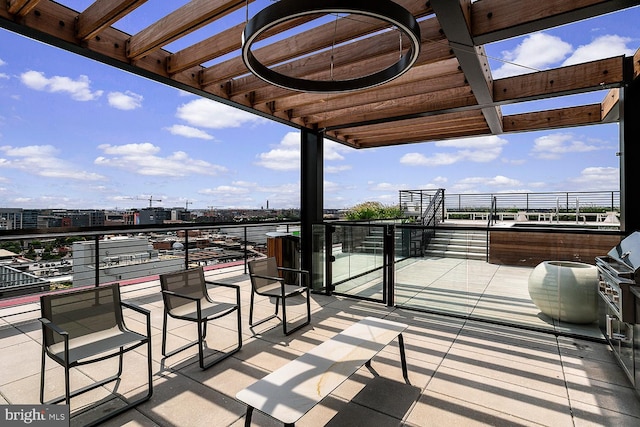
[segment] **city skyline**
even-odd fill
[[[113,209],[122,206],[143,209],[154,199],[153,207],[187,206],[191,209],[259,209],[269,203],[271,209],[300,208],[300,136],[296,129],[122,71],[0,29],[0,207],[19,208]],[[586,191],[615,191],[619,190],[618,124],[401,145],[378,149],[356,150],[326,140],[324,158],[324,208],[332,209],[346,208],[367,201],[378,201],[385,204],[397,204],[399,190],[444,188],[451,193]],[[640,7],[486,46],[494,78],[499,78],[617,55],[632,55],[640,45],[640,35],[636,28]],[[504,114],[568,106],[565,101],[551,100],[503,106]],[[605,90],[576,96],[581,101],[602,102]],[[129,33],[141,30],[130,21],[116,24]],[[149,10],[170,5],[145,5]],[[82,1],[68,2],[81,8]]]

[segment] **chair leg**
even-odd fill
[[[198,349],[199,365],[201,369],[205,369],[204,360],[204,348],[203,350],[204,342],[204,337],[206,333],[206,324],[208,320],[204,319],[203,323],[197,322],[198,336]]]
[[[254,294],[253,289],[250,296],[250,307],[249,320],[249,324],[252,325],[253,323],[253,312],[254,298]]]
[[[70,405],[71,392],[70,391],[70,369],[69,367],[67,362],[64,367],[65,373],[65,404]]]
[[[46,356],[44,346],[42,348],[41,375],[41,379],[40,396],[40,403],[44,404],[44,397],[45,375],[45,366]]]
[[[161,352],[163,356],[166,356],[166,348],[167,328],[167,317],[168,317],[166,309],[164,311],[163,323],[162,338],[162,347]]]
[[[220,356],[206,364],[204,364],[204,350],[203,352],[204,339],[200,340],[199,351],[199,360],[200,368],[204,370],[225,359],[229,357],[240,350],[242,346],[242,338],[241,319],[240,306],[238,303],[237,314],[237,325],[238,345],[234,348],[224,353]],[[208,322],[204,319],[204,323]]]
[[[283,297],[283,330],[285,335],[289,335],[305,326],[309,325],[311,320],[310,303],[310,292],[307,286],[306,291],[307,318],[305,322],[297,326],[290,330],[287,330],[286,315],[286,298]]]
[[[275,313],[272,315],[259,321],[253,322],[254,297],[254,291],[252,290],[250,301],[249,326],[256,326],[268,321],[272,319],[277,317],[278,313],[278,306],[279,300],[280,299],[276,298],[276,302]]]

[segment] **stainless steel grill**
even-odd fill
[[[610,305],[623,322],[635,323],[635,302],[630,288],[640,283],[640,232],[634,232],[609,251],[606,256],[596,257],[596,265],[600,273],[599,288],[600,296]]]
[[[600,297],[599,312],[599,325],[601,330],[610,344],[619,363],[636,389],[640,391],[640,326],[638,308],[640,300],[640,232],[634,232],[609,251],[606,256],[596,257],[596,263],[599,273],[599,287],[598,292]]]

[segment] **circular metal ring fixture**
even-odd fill
[[[244,63],[252,73],[266,82],[287,89],[315,93],[330,93],[349,92],[371,88],[393,80],[408,71],[416,61],[420,52],[421,40],[419,24],[409,11],[390,0],[353,0],[349,1],[331,0],[281,0],[259,12],[246,23],[242,39],[242,55]],[[308,80],[284,75],[269,68],[255,58],[251,50],[253,43],[261,34],[278,25],[302,16],[320,13],[330,14],[345,13],[368,16],[378,19],[398,28],[407,35],[411,43],[409,49],[392,65],[377,72],[353,79],[341,80]]]

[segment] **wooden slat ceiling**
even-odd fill
[[[250,0],[192,0],[133,35],[117,29],[119,20],[133,14],[147,0],[97,0],[83,11],[75,11],[61,3],[47,0],[5,0],[0,3],[0,26],[10,30],[176,87],[256,113],[299,128],[303,127],[324,132],[325,137],[355,148],[366,148],[444,139],[538,130],[611,122],[618,119],[618,87],[640,73],[640,53],[636,53],[631,71],[628,58],[616,57],[508,78],[493,79],[482,45],[636,6],[640,0],[518,0],[516,8],[512,0],[430,0],[395,0],[418,19],[422,41],[420,57],[412,69],[398,79],[372,89],[345,94],[313,94],[291,91],[270,85],[249,73],[240,57],[241,37]],[[327,79],[330,67],[333,79],[345,79],[363,75],[363,70],[379,70],[397,60],[399,45],[397,32],[383,30],[382,22],[359,15],[321,20],[309,16],[283,24],[270,31],[268,44],[253,51],[258,59],[285,74],[306,79]],[[502,105],[587,92],[610,88],[602,103],[502,116]],[[209,34],[198,42],[186,43],[187,36],[203,28]],[[174,52],[168,48],[171,44],[182,46]]]

